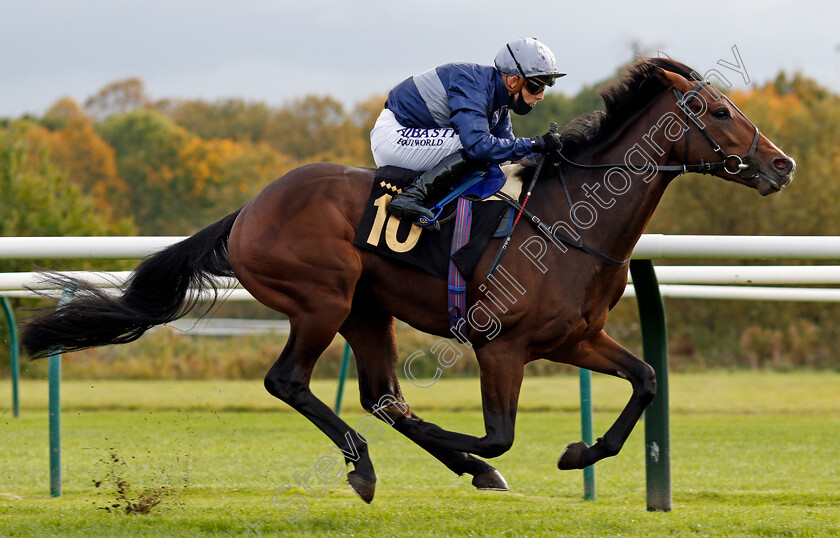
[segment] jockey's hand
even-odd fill
[[[562,142],[558,133],[549,131],[544,135],[536,137],[532,139],[533,150],[535,153],[544,154],[551,153],[562,148]]]

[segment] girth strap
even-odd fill
[[[458,323],[466,314],[466,281],[450,257],[469,241],[472,216],[472,202],[464,197],[459,197],[456,212],[455,228],[450,253],[448,284],[448,309],[450,328],[458,330],[466,342],[468,335],[468,323]]]

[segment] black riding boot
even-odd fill
[[[423,215],[431,219],[435,215],[423,205],[427,198],[439,195],[447,190],[455,179],[470,172],[487,168],[486,164],[467,158],[463,149],[446,157],[437,165],[418,176],[409,187],[393,198],[387,207],[389,212],[399,218],[414,218]]]

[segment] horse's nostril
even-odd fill
[[[787,159],[782,158],[778,158],[773,161],[774,166],[778,171],[789,172],[792,167],[791,162]]]

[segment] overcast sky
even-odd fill
[[[614,73],[616,67],[631,58],[633,41],[652,52],[660,50],[705,74],[715,67],[737,86],[745,86],[742,75],[717,63],[721,60],[735,64],[732,47],[736,45],[751,83],[765,83],[782,70],[799,71],[840,93],[840,0],[706,0],[691,2],[652,0],[529,1],[515,0],[423,0],[409,3],[397,0],[236,0],[147,0],[131,2],[120,0],[0,0],[0,117],[16,117],[26,113],[40,115],[62,95],[81,102],[110,82],[135,76],[143,80],[152,99],[181,98],[213,100],[232,96],[279,106],[307,94],[329,94],[348,106],[381,93],[406,77],[446,62],[465,61],[489,64],[506,41],[523,36],[536,36],[556,53],[561,70],[570,73],[551,90],[571,94]]]

